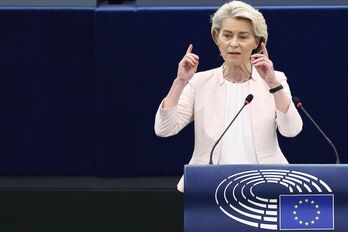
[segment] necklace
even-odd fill
[[[251,78],[251,73],[250,71],[250,75],[249,77],[244,79],[240,81],[236,81],[228,77],[228,75],[226,73],[225,62],[222,67],[223,75],[224,79],[225,79],[234,83],[239,83],[237,84],[243,83],[251,79],[252,77]]]

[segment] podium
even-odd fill
[[[246,231],[250,232],[265,231],[329,231],[346,232],[348,228],[348,165],[327,164],[323,165],[301,165],[185,165],[185,193],[184,232],[217,232]]]

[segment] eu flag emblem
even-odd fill
[[[303,194],[299,195],[279,195],[279,200],[280,230],[304,230],[323,229],[327,229],[334,230],[334,198],[333,194]]]

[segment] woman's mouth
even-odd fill
[[[228,52],[229,55],[240,55],[242,53],[236,52]]]

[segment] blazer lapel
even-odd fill
[[[215,92],[216,93],[215,98],[215,111],[216,119],[214,124],[216,129],[214,135],[215,139],[215,143],[217,140],[222,134],[225,128],[224,129],[225,111],[225,94],[226,90],[225,89],[224,80],[222,72],[222,67],[219,69],[217,69],[216,76],[218,83],[217,88]],[[221,140],[215,149],[213,156],[213,161],[216,165],[219,161],[221,150]]]

